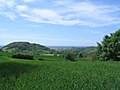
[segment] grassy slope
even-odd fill
[[[120,88],[120,84],[119,86],[120,80],[120,62],[94,62],[84,61],[78,62],[62,62],[56,61],[58,62],[50,61],[35,61],[23,60],[13,59],[3,56],[1,56],[0,61],[0,89],[3,90],[81,90],[79,89],[86,90],[119,90]]]
[[[37,59],[41,58],[46,61],[63,61],[65,59],[63,57],[59,57],[55,56],[52,54],[42,54],[40,55],[34,55],[34,59],[39,60]]]

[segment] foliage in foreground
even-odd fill
[[[98,43],[98,53],[97,56],[98,54],[98,59],[107,61],[110,60],[116,61],[120,61],[120,30],[116,31],[115,33],[111,33],[110,36],[106,35],[101,43]]]
[[[3,90],[120,90],[120,84],[119,86],[120,80],[120,63],[118,62],[90,62],[86,61],[80,62],[58,62],[48,61],[44,62],[40,61],[29,61],[29,62],[25,60],[2,60],[0,57],[0,89]]]
[[[33,56],[24,54],[14,54],[16,55],[12,55],[12,58],[25,59],[33,60],[34,59]]]

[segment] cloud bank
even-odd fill
[[[120,18],[119,16],[120,12],[120,8],[119,6],[109,5],[104,5],[106,4],[101,5],[93,2],[87,1],[81,1],[81,2],[70,0],[62,1],[64,0],[23,0],[20,2],[16,2],[16,0],[0,0],[0,15],[3,16],[4,16],[12,20],[15,20],[20,17],[24,20],[31,21],[29,22],[44,23],[52,24],[65,25],[75,25],[82,26],[97,27],[101,27],[109,25],[118,24],[120,23]],[[43,4],[48,3],[46,4],[50,6],[47,6],[43,7],[42,2]]]

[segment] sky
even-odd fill
[[[120,28],[120,0],[0,0],[0,45],[5,45],[12,42],[21,41],[26,41],[28,42],[41,44],[47,46],[97,46],[96,42],[101,42],[104,36],[114,32]]]

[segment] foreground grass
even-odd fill
[[[87,61],[73,62],[64,62],[56,61],[58,62],[50,61],[39,61],[35,60],[35,61],[24,60],[20,60],[8,58],[5,58],[1,57],[0,60],[0,89],[3,90],[120,90],[120,62],[91,62]]]

